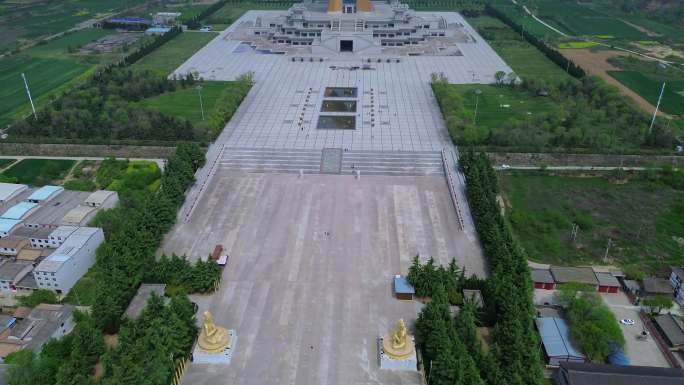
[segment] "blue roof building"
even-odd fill
[[[9,219],[4,218],[0,218],[0,238],[3,237],[7,236],[12,230],[22,222],[21,220]]]
[[[151,35],[161,35],[166,33],[170,31],[172,29],[168,27],[155,26],[155,27],[148,28],[145,32],[146,34]]]
[[[415,293],[415,290],[411,284],[407,280],[407,279],[399,275],[395,275],[394,280],[394,288],[395,294],[398,299],[407,300],[412,300]]]
[[[567,324],[563,319],[555,317],[543,317],[541,318],[536,318],[535,322],[541,338],[548,364],[554,366],[558,366],[562,362],[577,362],[581,363],[585,361],[585,356],[576,349],[573,345],[570,338],[570,332]]]
[[[62,186],[46,185],[35,191],[27,198],[27,202],[39,203],[48,201],[53,198],[64,190]]]
[[[30,213],[38,206],[37,203],[29,202],[21,202],[9,208],[5,213],[3,213],[0,217],[6,219],[17,220],[21,220]]]

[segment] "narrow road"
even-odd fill
[[[500,165],[498,166],[493,166],[494,169],[499,170],[537,170],[541,169],[552,170],[576,170],[599,171],[608,171],[612,170],[621,169],[627,171],[641,171],[653,169],[661,169],[661,167],[630,167],[608,166],[538,166],[504,166]]]

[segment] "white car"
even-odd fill
[[[635,325],[635,321],[632,319],[621,319],[619,322],[624,325]]]
[[[502,164],[501,167],[501,169],[510,169],[511,166],[507,164]]]

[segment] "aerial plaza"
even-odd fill
[[[437,264],[448,264],[453,257],[469,274],[488,275],[456,165],[457,149],[450,139],[430,85],[432,74],[441,72],[453,83],[494,83],[496,71],[512,71],[460,15],[453,12],[415,12],[399,2],[330,0],[298,3],[286,11],[249,11],[173,72],[177,75],[191,72],[208,80],[233,80],[249,72],[255,84],[218,139],[208,147],[206,166],[197,172],[196,182],[179,214],[179,220],[162,247],[164,253],[200,258],[209,254],[218,243],[230,257],[217,293],[197,299],[200,313],[210,310],[218,325],[229,325],[231,362],[221,364],[201,359],[226,341],[222,332],[204,326],[204,348],[183,374],[182,384],[421,384],[412,330],[420,305],[415,301],[398,301],[387,287],[396,274],[406,274],[414,256],[434,257]]]

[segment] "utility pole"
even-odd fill
[[[603,260],[605,264],[606,262],[607,264],[607,259],[610,247],[612,246],[612,239],[610,238],[609,237],[606,249]]]
[[[474,115],[474,122],[473,120],[474,125],[476,125],[477,113],[478,109],[479,95],[483,92],[479,89],[476,89],[475,91],[476,97],[476,101]]]
[[[652,119],[649,129],[649,134],[651,134],[653,126],[655,122],[657,113],[659,108],[664,91],[665,86],[666,82],[663,82],[659,97],[657,103]]]
[[[26,78],[24,73],[21,73],[22,78],[24,83],[27,94],[31,105],[34,117],[34,119],[38,120],[37,119],[37,117],[35,108]]]
[[[197,87],[199,98],[200,103],[202,120],[205,120],[202,97],[201,93],[202,87],[203,86],[199,85]]]

